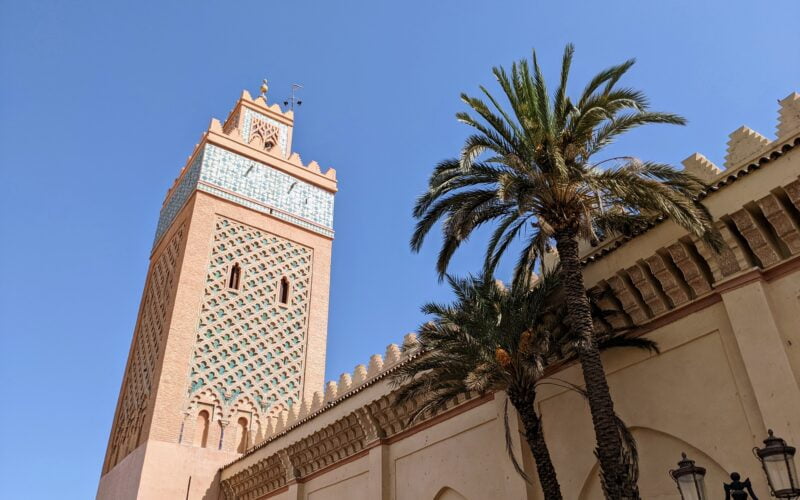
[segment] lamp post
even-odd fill
[[[760,462],[767,478],[771,493],[775,497],[785,499],[793,499],[800,498],[800,485],[794,461],[795,448],[787,445],[785,441],[779,437],[774,436],[773,430],[769,429],[767,438],[763,441],[765,446],[761,448],[754,447],[753,452]]]
[[[678,469],[669,470],[669,474],[676,483],[678,489],[682,500],[706,500],[706,495],[704,481],[706,469],[702,467],[696,466],[694,461],[687,458],[686,454],[682,452],[682,460],[678,462]]]

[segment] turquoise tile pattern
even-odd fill
[[[203,160],[204,151],[199,151],[195,157],[187,171],[183,176],[175,190],[170,195],[169,199],[162,208],[160,212],[156,233],[153,246],[158,242],[182,208],[196,187],[199,178]]]
[[[195,189],[232,201],[327,236],[333,237],[333,222],[334,194],[298,179],[282,171],[211,144],[207,144],[197,155],[161,211],[154,241],[155,246]]]

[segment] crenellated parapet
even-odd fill
[[[780,101],[780,106],[779,119],[777,129],[777,134],[778,138],[791,136],[800,132],[800,93],[794,92]]]
[[[254,99],[245,90],[224,123],[212,118],[207,130],[203,133],[177,178],[167,192],[161,210],[153,248],[155,248],[166,230],[196,190],[260,211],[327,237],[333,237],[333,207],[334,195],[337,190],[336,171],[332,168],[322,169],[316,161],[304,163],[298,153],[291,150],[294,121],[292,111],[283,112],[277,104],[268,105],[262,96]]]
[[[681,162],[685,170],[707,184],[708,188],[701,196],[704,200],[713,194],[764,166],[771,163],[795,150],[800,136],[800,94],[794,92],[780,101],[776,139],[770,140],[745,125],[730,133],[723,167],[716,165],[701,153],[694,153]],[[623,237],[610,238],[593,247],[582,245],[581,254],[585,262],[592,262],[619,248],[632,239],[631,235]],[[746,214],[733,215],[726,213],[715,215],[718,219],[724,216],[736,217],[744,225],[749,227]],[[770,210],[773,219],[781,218],[780,211],[775,210],[774,205]],[[544,261],[549,262],[555,260],[556,256],[548,256]],[[663,221],[659,221],[643,231],[648,231]],[[698,248],[698,252],[706,249]]]
[[[727,149],[725,160],[725,165],[726,169],[730,169],[758,155],[762,152],[770,145],[770,141],[762,135],[746,126],[742,126],[730,134]]]
[[[782,100],[778,139],[770,141],[745,126],[730,135],[725,170],[721,170],[699,153],[684,160],[685,169],[711,184],[702,200],[713,215],[724,243],[722,251],[716,252],[705,242],[688,234],[671,221],[663,221],[637,235],[608,241],[583,255],[584,274],[587,285],[625,312],[622,324],[643,326],[678,309],[718,298],[721,291],[748,273],[764,277],[779,276],[783,267],[795,265],[800,257],[800,127],[796,126],[799,95],[795,93]]]
[[[682,164],[684,167],[685,171],[697,177],[706,183],[710,183],[717,178],[721,174],[722,170],[700,153],[695,153],[683,160]]]
[[[399,407],[392,404],[394,388],[386,377],[405,361],[420,354],[415,334],[407,334],[402,345],[390,344],[384,353],[371,356],[368,363],[357,365],[352,373],[343,373],[337,381],[327,382],[324,392],[316,392],[310,401],[304,401],[299,409],[292,408],[280,414],[268,424],[266,434],[241,458],[225,467],[221,483],[228,499],[256,499],[280,488],[293,481],[302,481],[329,466],[358,455],[377,443],[393,439],[409,428],[409,417],[416,407],[413,403]],[[445,409],[441,413],[475,398],[477,394],[466,394]],[[425,420],[436,416],[430,414]]]
[[[276,416],[269,419],[265,426],[266,431],[256,445],[268,441],[337,404],[341,401],[384,378],[390,373],[402,362],[415,354],[417,342],[415,334],[411,333],[404,337],[404,342],[402,346],[395,344],[388,345],[383,356],[379,354],[372,355],[367,365],[362,364],[356,365],[352,373],[342,373],[337,381],[330,381],[326,383],[323,391],[317,391],[309,398],[283,411]]]

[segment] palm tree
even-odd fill
[[[462,99],[478,116],[459,112],[456,118],[476,131],[467,138],[458,158],[440,162],[431,175],[427,191],[418,199],[413,213],[418,221],[410,246],[417,252],[435,223],[442,221],[443,241],[436,266],[441,280],[453,254],[477,227],[492,221],[496,223],[485,254],[485,272],[491,272],[512,243],[519,238],[524,245],[515,270],[515,279],[525,278],[554,242],[561,264],[565,299],[571,324],[582,340],[577,346],[597,442],[596,452],[606,493],[611,498],[638,498],[636,482],[626,471],[613,404],[593,330],[589,301],[586,296],[578,248],[579,240],[594,242],[616,234],[630,234],[667,217],[718,249],[720,242],[707,209],[696,200],[706,187],[700,180],[668,165],[643,161],[627,156],[595,160],[597,154],[628,130],[651,123],[684,124],[686,120],[674,114],[649,111],[646,96],[637,90],[617,86],[620,79],[633,66],[633,59],[601,71],[590,80],[576,101],[567,96],[567,84],[573,53],[572,44],[565,47],[559,84],[553,96],[549,94],[534,51],[532,72],[526,60],[512,65],[510,76],[501,67],[492,70],[502,89],[510,112],[484,88],[480,87],[488,102],[462,93]]]
[[[453,304],[429,303],[422,307],[423,312],[433,316],[433,320],[420,326],[417,347],[424,353],[401,366],[393,376],[393,381],[399,388],[394,404],[401,405],[411,402],[416,404],[411,420],[434,413],[467,392],[505,391],[509,400],[520,416],[526,439],[535,461],[540,485],[547,500],[558,500],[562,498],[556,473],[545,441],[540,417],[535,410],[536,389],[549,367],[575,358],[575,343],[580,339],[567,324],[565,308],[552,299],[560,282],[555,274],[549,273],[533,285],[520,282],[509,289],[491,277],[462,279],[446,276],[456,298]],[[631,336],[629,332],[606,330],[599,340],[598,347],[635,347],[657,350],[653,341]],[[507,444],[516,469],[524,475],[510,451],[510,433],[506,417]],[[595,307],[597,321],[602,322],[607,312]]]

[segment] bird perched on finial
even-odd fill
[[[260,89],[261,94],[260,95],[266,99],[266,96],[268,89],[267,79],[263,79],[262,82]]]

